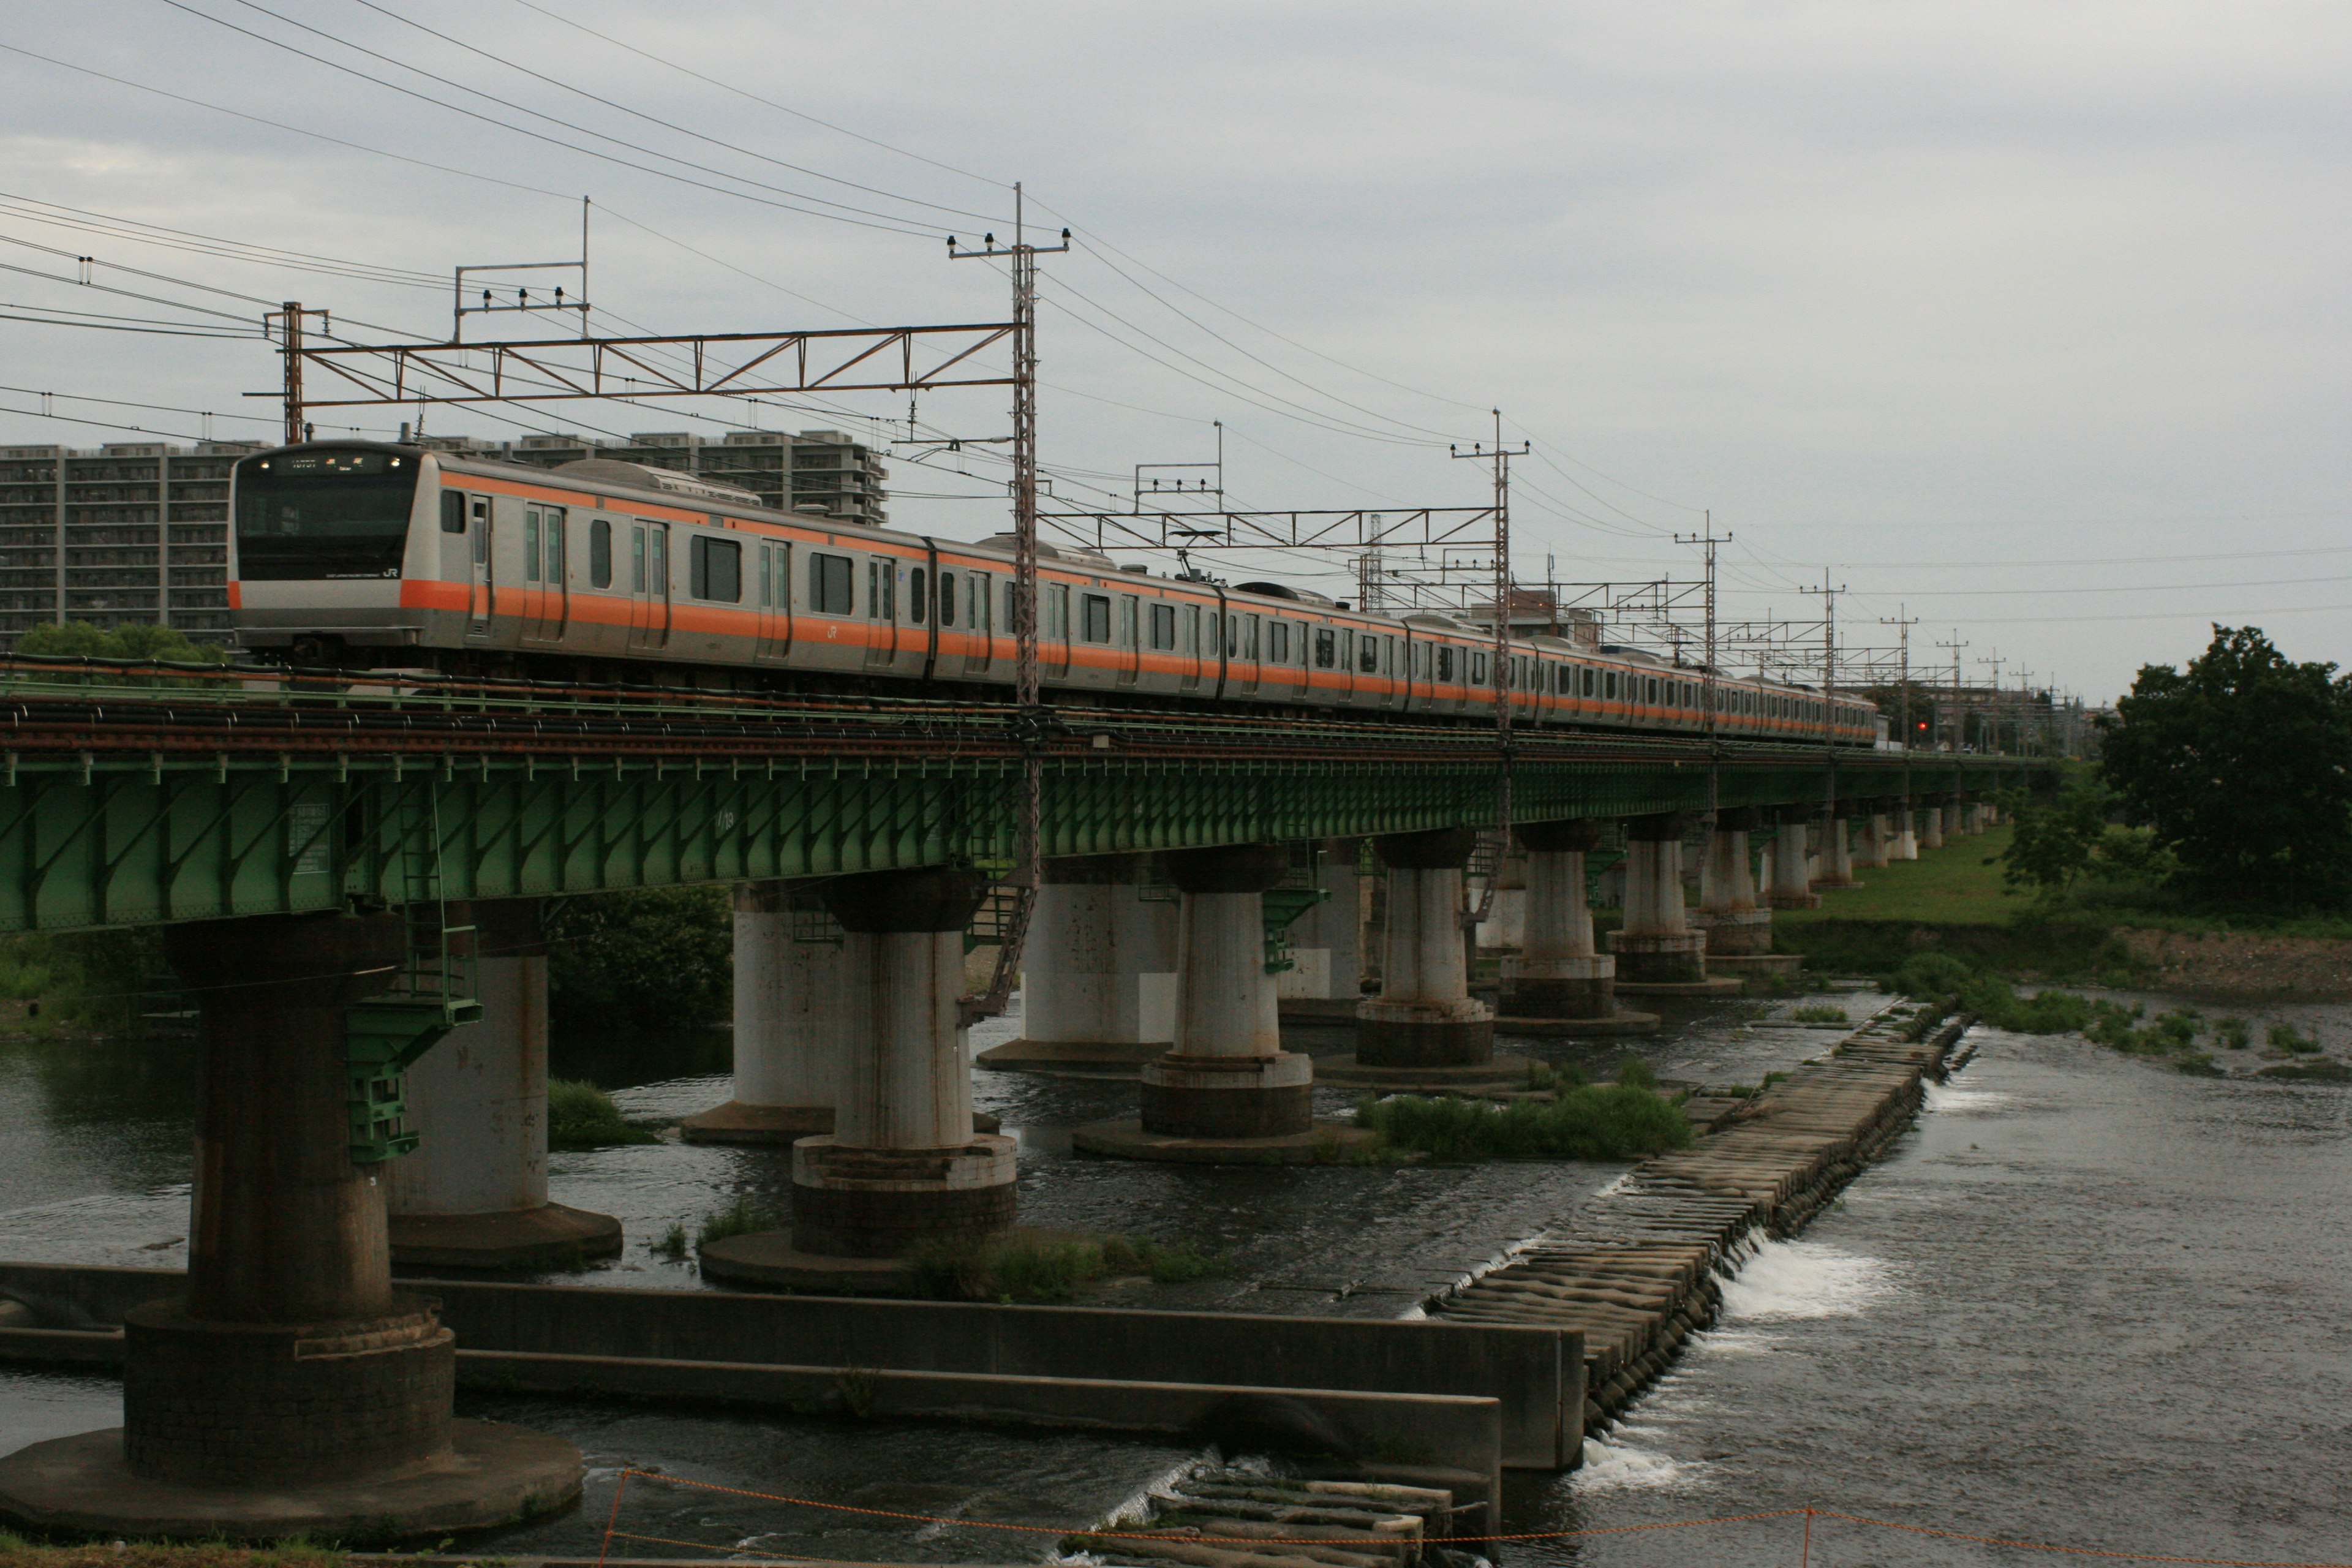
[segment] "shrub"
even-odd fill
[[[1850,1016],[1844,1007],[1830,1005],[1811,1005],[1793,1009],[1789,1016],[1791,1021],[1801,1023],[1843,1024],[1850,1021]]]
[[[2215,1026],[2215,1040],[2219,1046],[2231,1050],[2249,1049],[2252,1042],[2250,1026],[2245,1019],[2231,1016],[2219,1020]]]
[[[2260,1069],[2257,1076],[2266,1079],[2335,1083],[2352,1082],[2352,1068],[2333,1059],[2325,1058],[2305,1062],[2284,1063]]]
[[[587,1080],[551,1079],[548,1096],[548,1141],[550,1149],[585,1150],[619,1145],[653,1143],[659,1141],[655,1132],[625,1121],[607,1094]]]
[[[1619,1085],[1640,1090],[1654,1090],[1656,1083],[1655,1075],[1646,1062],[1638,1058],[1628,1058],[1618,1068],[1616,1080]]]
[[[1549,1103],[1527,1099],[1504,1104],[1463,1099],[1403,1096],[1362,1101],[1355,1114],[1356,1124],[1377,1132],[1387,1147],[1455,1159],[1497,1158],[1621,1160],[1690,1146],[1694,1135],[1680,1109],[1651,1089],[1622,1079],[1617,1084],[1569,1089]]]
[[[733,1237],[774,1231],[788,1227],[788,1219],[764,1204],[746,1196],[739,1196],[727,1207],[706,1215],[699,1226],[696,1241],[698,1248]]]
[[[1101,1279],[1106,1272],[1102,1247],[1089,1240],[1045,1238],[1018,1233],[987,1241],[934,1238],[918,1244],[908,1254],[918,1290],[925,1296],[945,1300],[1056,1301],[1072,1300],[1082,1288]]]
[[[2177,1071],[2194,1076],[2215,1077],[2227,1077],[2225,1070],[2215,1063],[2211,1056],[2205,1053],[2191,1053],[2176,1058],[2173,1065]]]
[[[598,1033],[632,1030],[677,1030],[717,1023],[727,1016],[732,999],[732,913],[727,887],[646,889],[566,900],[549,913],[551,1010],[567,1027]]]
[[[674,1261],[682,1260],[689,1249],[689,1240],[684,1224],[673,1222],[667,1228],[660,1240],[652,1246],[651,1250]]]
[[[2316,1039],[2300,1034],[2292,1025],[2281,1023],[2272,1026],[2267,1033],[2267,1042],[2271,1047],[2292,1054],[2305,1055],[2318,1053],[2320,1047]]]

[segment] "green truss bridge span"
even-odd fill
[[[1024,752],[1015,710],[1003,703],[466,681],[382,672],[331,675],[22,658],[0,663],[0,930],[74,930],[452,900],[488,900],[1009,860],[1013,852]],[[2035,782],[2047,761],[1517,730],[1507,759],[1491,727],[1356,717],[1233,716],[1138,708],[1058,709],[1042,739],[1044,853],[1058,857],[1494,826],[1507,765],[1515,821],[1536,822],[1985,792]]]

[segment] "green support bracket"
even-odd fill
[[[1265,973],[1279,973],[1296,967],[1290,956],[1286,936],[1287,928],[1308,910],[1328,899],[1329,891],[1322,888],[1282,885],[1263,893],[1263,917],[1265,949]]]
[[[354,1163],[376,1163],[409,1153],[418,1146],[418,1134],[404,1129],[404,1072],[425,1051],[459,1025],[480,1021],[482,1005],[470,998],[394,997],[354,1004],[347,1010],[346,1053],[351,1151]]]

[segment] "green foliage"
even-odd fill
[[[2178,877],[2180,868],[2177,856],[2157,841],[2152,828],[2109,823],[2100,835],[2087,875],[2098,879],[2139,884],[2152,889]]]
[[[2180,671],[2167,666],[2144,666],[2113,721],[2104,725],[2102,773],[2134,820],[2150,826],[2155,840],[2179,857],[2178,882],[2198,897],[2227,904],[2315,909],[2340,909],[2352,892],[2352,677],[2338,677],[2334,664],[2289,662],[2257,628],[2216,627],[2209,649]]]
[[[1483,1158],[1623,1160],[1689,1146],[1694,1135],[1680,1109],[1651,1089],[1621,1077],[1618,1084],[1568,1089],[1552,1100],[1520,1100],[1503,1104],[1465,1099],[1402,1096],[1361,1101],[1354,1114],[1357,1124],[1379,1133],[1384,1146],[1454,1159]]]
[[[652,1143],[659,1141],[656,1133],[625,1121],[607,1094],[587,1080],[560,1079],[550,1080],[548,1095],[548,1143],[551,1150],[589,1150],[618,1145]]]
[[[1810,1005],[1793,1009],[1789,1016],[1790,1021],[1800,1023],[1832,1023],[1841,1024],[1850,1022],[1850,1016],[1845,1008],[1832,1005]]]
[[[2352,1083],[2352,1067],[2331,1058],[2322,1058],[2309,1061],[2280,1064],[2260,1069],[2256,1076],[2265,1079],[2332,1083]]]
[[[732,996],[732,919],[729,890],[723,886],[636,890],[567,900],[549,914],[551,1011],[561,1026],[586,1032],[674,1030],[709,1026],[727,1017]]]
[[[2219,1078],[2227,1076],[2226,1071],[2215,1062],[2209,1053],[2190,1053],[2175,1058],[2173,1064],[2175,1069],[2187,1075]]]
[[[2214,1026],[2214,1039],[2217,1046],[2231,1050],[2241,1050],[2249,1048],[2252,1043],[2250,1026],[2246,1020],[2233,1016],[2218,1020]]]
[[[159,625],[131,625],[103,631],[89,623],[73,621],[35,626],[19,639],[16,650],[23,655],[78,657],[213,665],[228,664],[229,655],[224,647],[193,643],[175,628]]]
[[[2267,1033],[2267,1043],[2273,1048],[2298,1055],[2316,1054],[2321,1048],[2316,1039],[2301,1034],[2292,1025],[2283,1023],[2272,1026]]]
[[[689,1239],[683,1223],[673,1222],[665,1232],[661,1239],[651,1247],[652,1251],[673,1261],[683,1260],[689,1248]]]
[[[1528,1088],[1535,1091],[1554,1091],[1582,1087],[1589,1082],[1588,1075],[1574,1066],[1558,1067],[1530,1060]]]
[[[1616,1077],[1617,1083],[1631,1089],[1643,1090],[1654,1090],[1656,1084],[1654,1073],[1645,1061],[1639,1058],[1630,1057],[1620,1064]]]
[[[42,1024],[86,1033],[122,1035],[142,1033],[149,1026],[144,1016],[153,1005],[185,1005],[161,952],[161,933],[158,927],[54,934],[33,931],[0,939],[0,994],[13,1001],[40,1001]]]
[[[765,1205],[746,1196],[738,1196],[729,1206],[706,1215],[698,1226],[696,1244],[698,1247],[732,1237],[788,1229],[789,1219]]]
[[[2095,778],[2078,773],[2066,778],[2054,803],[2042,805],[2022,791],[2005,792],[1999,797],[2002,809],[2015,818],[2010,843],[2001,852],[2004,886],[2014,891],[2031,890],[2047,899],[2063,894],[2091,863],[2094,850],[2103,841],[2112,796]]]

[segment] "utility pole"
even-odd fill
[[[1453,458],[1486,461],[1491,465],[1495,517],[1494,595],[1495,616],[1491,678],[1501,762],[1498,793],[1498,815],[1507,847],[1511,825],[1511,760],[1510,648],[1511,575],[1508,512],[1509,461],[1513,456],[1526,454],[1530,448],[1526,442],[1514,451],[1503,444],[1499,408],[1493,411],[1496,442],[1491,451],[1477,443],[1468,454],[1451,445],[1448,452]]]
[[[320,317],[322,334],[329,330],[329,312],[323,309],[306,310],[299,301],[287,301],[278,311],[265,313],[265,331],[273,322],[279,328],[284,356],[284,445],[292,446],[307,439],[302,372],[303,357],[303,318],[309,314]]]
[[[1964,739],[1961,716],[1962,675],[1960,652],[1970,645],[1958,637],[1958,628],[1954,628],[1951,641],[1937,641],[1936,647],[1951,651],[1952,657],[1952,722],[1953,728],[1952,749],[1956,755],[1961,751]]]
[[[1898,605],[1897,617],[1880,617],[1880,624],[1896,626],[1899,637],[1898,694],[1898,724],[1902,745],[1906,752],[1911,748],[1912,736],[1908,715],[1909,710],[1910,681],[1908,670],[1908,634],[1910,627],[1917,623],[1917,617],[1905,617],[1905,606]]]
[[[1992,670],[1991,681],[1992,689],[1990,708],[1993,731],[1991,750],[1999,751],[2000,740],[2000,710],[2003,700],[2000,684],[2000,668],[2007,661],[1995,648],[1990,656],[1979,658],[1976,662],[1982,666],[1989,666]]]
[[[1013,886],[1033,891],[1042,883],[1042,763],[1046,719],[1040,689],[1037,563],[1037,478],[1035,388],[1036,363],[1035,337],[1036,257],[1069,250],[1069,230],[1063,228],[1059,246],[1037,247],[1025,241],[1022,184],[1014,183],[1015,226],[1010,250],[998,249],[992,233],[986,235],[982,250],[959,249],[950,237],[950,258],[1008,257],[1013,291],[1013,481],[1015,547],[1013,626],[1016,644],[1015,696],[1025,756]]]
[[[1675,543],[1702,545],[1704,553],[1704,600],[1705,627],[1702,710],[1704,723],[1711,742],[1718,729],[1718,693],[1717,680],[1717,548],[1719,543],[1731,542],[1732,534],[1715,536],[1712,531],[1711,509],[1704,512],[1704,531],[1695,534],[1675,533]]]
[[[1829,571],[1825,568],[1822,585],[1819,588],[1801,588],[1801,593],[1821,595],[1824,607],[1822,679],[1825,695],[1834,694],[1837,680],[1835,603],[1838,596],[1847,591],[1844,585],[1831,585]]]

